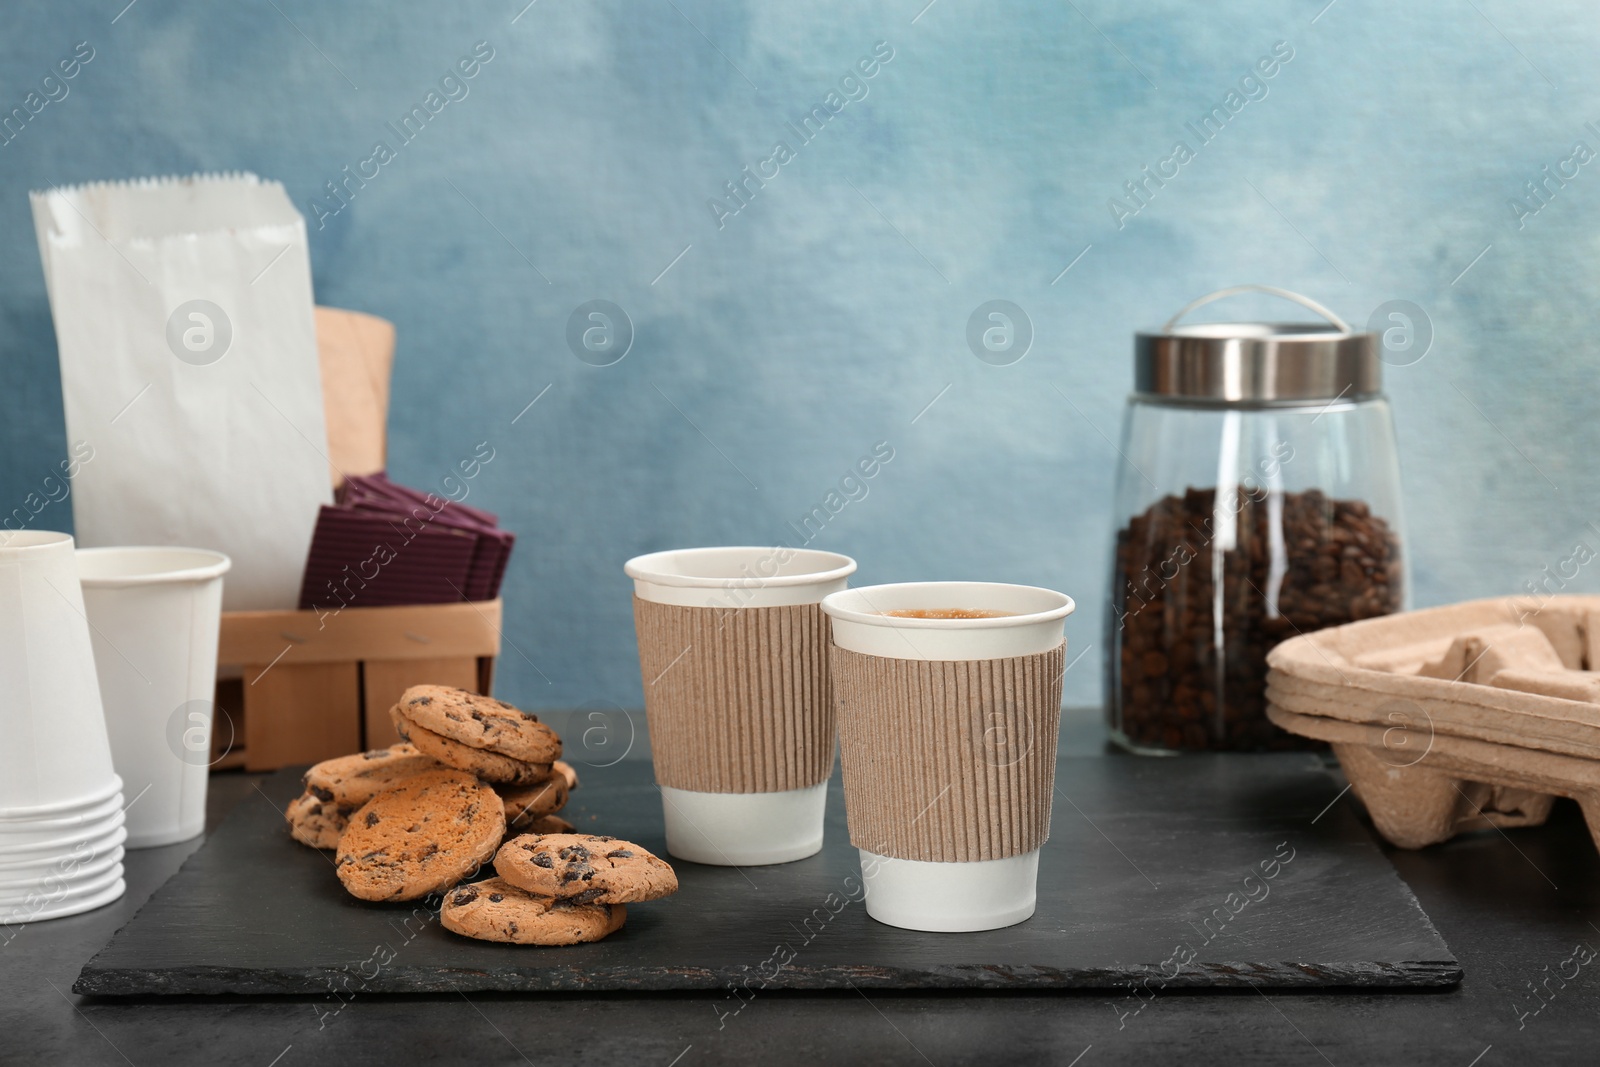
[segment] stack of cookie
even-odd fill
[[[445,928],[472,938],[524,944],[563,944],[599,940],[624,925],[627,904],[662,898],[677,890],[676,872],[662,860],[635,844],[606,836],[568,834],[521,835],[505,843],[494,856],[497,877],[459,886],[445,898],[440,915]]]
[[[536,718],[498,700],[442,686],[417,686],[407,690],[390,714],[406,742],[386,748],[332,759],[313,766],[304,776],[305,792],[288,806],[286,816],[294,839],[317,849],[335,849],[352,815],[379,793],[396,787],[420,773],[454,768],[492,786],[501,800],[508,833],[571,833],[573,825],[557,815],[578,783],[576,771],[561,759],[560,736]],[[536,762],[505,754],[509,751],[546,757]],[[413,716],[438,726],[437,730],[416,723]],[[484,747],[485,736],[500,747]]]
[[[508,827],[520,832],[548,833],[572,831],[572,824],[554,815],[564,807],[569,791],[577,786],[577,775],[571,766],[560,760],[563,744],[555,731],[532,715],[501,701],[447,687],[426,685],[409,688],[389,713],[398,733],[418,751],[444,765],[465,771],[494,786],[503,800]]]
[[[422,772],[378,794],[354,812],[337,845],[336,873],[347,890],[357,898],[373,901],[409,900],[443,892],[473,873],[494,854],[506,828],[503,807],[493,789],[470,774],[450,768]]]
[[[573,834],[574,826],[557,815],[578,783],[576,772],[562,760],[560,736],[535,717],[501,701],[446,686],[417,686],[407,690],[390,714],[405,743],[322,762],[305,773],[306,792],[290,804],[285,814],[294,839],[315,848],[336,849],[336,873],[351,895],[371,901],[411,900],[443,893],[470,877],[505,845],[558,840],[557,850],[581,841],[612,842]],[[445,901],[446,927],[467,936],[526,944],[567,944],[600,939],[623,925],[623,903],[654,898],[677,888],[670,866],[636,845],[616,841],[600,867],[561,869],[568,882],[546,887],[544,879],[513,875],[503,887],[498,878],[464,887]]]
[[[318,849],[335,849],[352,814],[379,793],[396,786],[419,773],[445,769],[438,761],[422,754],[410,743],[324,761],[310,768],[303,777],[305,792],[287,806],[286,817],[294,840]]]
[[[447,687],[426,685],[409,688],[389,712],[398,734],[422,752],[445,764],[474,773],[487,781],[511,785],[527,785],[550,780],[553,762],[560,757],[563,748],[559,735],[536,717],[495,699]]]

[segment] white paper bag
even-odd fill
[[[223,551],[234,561],[224,589],[226,611],[294,608],[318,508],[331,499],[305,224],[281,186],[244,173],[92,184],[31,194],[35,225],[57,335],[68,441],[88,443],[94,454],[72,480],[76,538],[81,546],[178,545]]]

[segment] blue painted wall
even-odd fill
[[[104,178],[242,168],[283,180],[310,221],[318,301],[385,315],[400,329],[390,441],[394,476],[430,488],[483,439],[497,451],[470,496],[522,535],[508,580],[503,695],[538,708],[641,700],[623,560],[662,546],[780,541],[880,441],[895,457],[812,543],[857,556],[860,582],[981,577],[1056,586],[1079,598],[1068,632],[1077,649],[1100,641],[1115,438],[1130,375],[1130,336],[1211,288],[1255,279],[1311,293],[1361,323],[1385,300],[1412,300],[1432,320],[1432,350],[1388,375],[1403,453],[1418,604],[1515,591],[1586,544],[1600,548],[1594,297],[1600,290],[1600,163],[1528,200],[1524,185],[1571,158],[1575,141],[1600,151],[1600,15],[1584,2],[1123,4],[823,3],[596,2],[196,3],[36,2],[11,8],[0,44],[0,107],[13,109],[82,41],[94,58],[0,149],[0,503],[17,504],[66,456],[54,342],[26,199],[27,189]],[[1001,368],[975,359],[965,339],[968,315],[990,298],[1022,306],[1036,335],[1025,359]],[[572,310],[597,298],[625,308],[636,335],[625,359],[604,368],[578,360],[565,340]],[[481,42],[493,55],[408,145],[388,130]],[[1143,205],[1110,201],[1183,139],[1195,155]],[[369,158],[380,139],[396,151],[335,215],[323,186]],[[1236,88],[1245,102],[1207,145],[1184,129]],[[1099,698],[1098,646],[1067,678],[1069,702]],[[816,105],[838,109],[807,144],[791,130]],[[1240,84],[1276,45],[1289,61]],[[1600,589],[1589,567],[1568,588]]]

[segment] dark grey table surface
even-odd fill
[[[724,997],[712,994],[358,996],[343,1005],[310,998],[165,998],[140,1000],[79,998],[68,991],[82,966],[199,845],[199,841],[129,854],[127,896],[114,905],[83,916],[0,931],[0,1063],[127,1064],[206,1063],[285,1067],[301,1064],[628,1062],[666,1067],[722,1062],[966,1063],[970,1062],[1145,1063],[1176,1054],[1193,1063],[1311,1064],[1401,1063],[1481,1067],[1518,1062],[1593,1064],[1600,1058],[1600,965],[1575,963],[1574,946],[1600,948],[1600,860],[1575,807],[1562,801],[1546,827],[1469,835],[1419,853],[1385,850],[1460,961],[1467,977],[1455,988],[1421,991],[1224,992],[1086,993],[762,993],[729,1017]],[[1061,740],[1064,754],[1103,752],[1096,715],[1069,714]],[[253,776],[223,775],[212,779],[210,826],[255,786]]]

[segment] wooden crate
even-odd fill
[[[398,740],[386,713],[407,687],[417,684],[446,684],[486,694],[491,692],[494,662],[500,650],[502,606],[498,599],[490,602],[346,609],[320,617],[313,611],[231,612],[222,615],[219,656],[217,745],[227,745],[231,733],[233,750],[213,765],[263,771],[388,745]]]

